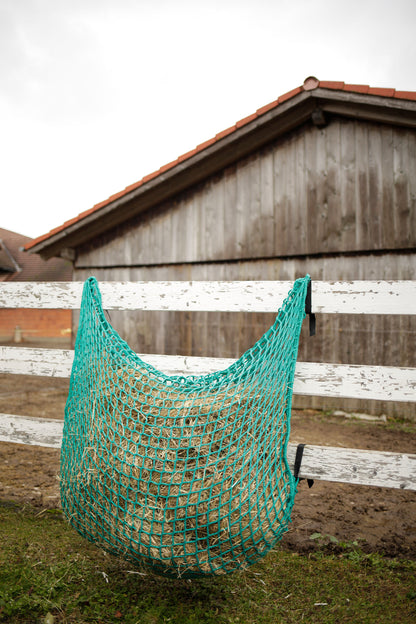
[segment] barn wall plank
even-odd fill
[[[409,201],[408,224],[409,243],[412,244],[413,238],[413,233],[416,232],[416,175],[411,174],[408,181],[409,183]],[[416,173],[416,141],[413,136],[407,137],[408,145],[408,160],[410,171]]]
[[[368,138],[368,146],[369,150],[368,155],[369,179],[368,191],[369,189],[368,204],[369,222],[371,230],[371,234],[374,240],[375,248],[382,249],[383,225],[383,156],[379,157],[382,152],[382,130],[378,133],[370,132]]]
[[[381,182],[382,184],[380,214],[382,222],[382,227],[380,249],[389,247],[392,235],[395,239],[396,231],[397,211],[392,211],[393,201],[393,175],[394,171],[393,158],[393,139],[395,135],[391,127],[385,126],[380,130],[381,140],[381,163],[382,175]]]
[[[334,123],[325,128],[323,147],[326,151],[326,174],[324,181],[327,198],[328,208],[328,215],[325,229],[323,233],[323,238],[326,243],[326,252],[336,249],[341,251],[341,238],[340,210],[339,206],[340,202],[339,196],[340,192],[340,159],[339,155],[341,139],[340,134],[340,125]],[[320,245],[319,241],[315,241],[314,250],[318,250]]]
[[[359,220],[356,209],[356,198],[355,196],[357,168],[355,136],[355,125],[344,121],[340,126],[341,130],[340,134],[344,139],[340,141],[339,150],[340,165],[339,172],[339,195],[338,199],[339,203],[340,221],[340,247],[346,249],[354,249],[358,242],[356,239],[356,233]]]
[[[275,245],[274,207],[274,189],[273,166],[273,151],[269,149],[264,151],[259,159],[259,173],[260,177],[259,182],[259,195],[260,205],[258,219],[260,235],[259,247],[264,250],[264,256],[269,257],[274,255]]]
[[[410,209],[409,205],[410,193],[410,188],[408,172],[409,168],[408,155],[408,139],[406,134],[399,137],[397,135],[394,140],[393,151],[394,176],[393,185],[393,206],[397,207],[394,220],[396,239],[399,243],[403,244],[410,239],[411,235],[409,231],[409,215]]]

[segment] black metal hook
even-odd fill
[[[310,336],[314,336],[316,333],[316,317],[314,313],[312,313],[312,280],[309,280],[307,290],[305,301],[305,313],[309,315],[309,326]]]

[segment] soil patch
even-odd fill
[[[318,548],[317,541],[309,539],[312,534],[319,533],[323,536],[331,536],[348,543],[358,540],[363,550],[416,559],[416,492],[323,482],[316,481],[311,490],[303,480],[299,486],[290,529],[281,542],[285,548],[299,552],[307,552]],[[415,452],[416,423],[380,422],[366,422],[327,415],[313,410],[295,410],[292,415],[291,442],[391,451]],[[59,450],[0,442],[0,499],[42,508],[55,508],[60,506],[59,487]],[[0,412],[62,419],[69,384],[68,380],[25,376],[0,375]]]

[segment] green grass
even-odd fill
[[[39,623],[98,624],[125,623],[217,624],[228,623],[242,624],[315,623],[408,623],[416,621],[416,561],[388,560],[377,554],[365,555],[354,542],[344,544],[328,539],[314,555],[304,556],[280,550],[273,552],[247,572],[198,580],[172,580],[140,574],[130,565],[105,554],[81,538],[67,525],[59,511],[44,511],[40,513],[33,509],[0,504],[0,622],[23,624]]]

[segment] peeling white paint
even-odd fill
[[[297,362],[295,372],[293,392],[298,395],[372,399],[392,401],[416,401],[416,369],[381,366],[349,365],[327,363]],[[46,349],[39,349],[20,347],[0,347],[0,373],[46,376],[68,378],[70,375],[74,352],[70,350]],[[146,362],[168,375],[203,375],[225,369],[236,360],[228,358],[209,358],[190,356],[173,356],[169,355],[137,354]]]
[[[311,445],[305,445],[299,476],[302,478],[403,489],[416,490],[416,455],[411,454],[382,452]],[[4,441],[55,448],[60,448],[62,440],[63,422],[57,420],[0,414],[0,441]],[[289,443],[287,453],[289,464],[293,471],[297,445]]]
[[[104,308],[110,310],[130,310],[141,309],[146,310],[264,312],[277,312],[294,282],[280,281],[246,281],[228,282],[200,281],[196,282],[174,281],[160,281],[158,282],[103,282],[99,284],[102,295]],[[312,312],[319,313],[382,314],[416,314],[416,281],[372,281],[330,282],[312,281]],[[80,309],[83,282],[62,282],[48,283],[16,282],[14,283],[0,283],[0,308]]]

